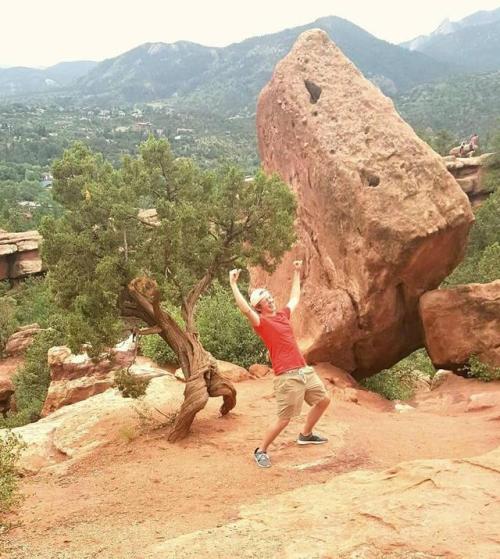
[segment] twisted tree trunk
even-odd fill
[[[173,442],[184,438],[188,435],[191,425],[197,413],[205,407],[209,397],[223,397],[223,403],[220,409],[221,415],[227,414],[236,404],[236,390],[230,381],[220,375],[216,361],[210,353],[204,349],[193,329],[194,322],[192,318],[195,300],[185,311],[188,318],[186,331],[180,328],[176,321],[165,311],[160,307],[160,294],[156,283],[148,278],[136,278],[130,282],[122,304],[125,315],[137,317],[144,321],[158,333],[177,355],[186,379],[186,384],[184,394],[184,400],[168,439]]]

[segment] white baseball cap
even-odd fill
[[[256,307],[262,300],[266,298],[269,294],[268,290],[264,288],[256,288],[258,289],[253,290],[250,296],[250,302],[253,307]]]

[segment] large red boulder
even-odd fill
[[[421,297],[420,308],[425,337],[425,341],[428,353],[435,366],[443,368],[456,368],[466,363],[471,355],[476,355],[482,362],[500,368],[500,279],[488,284],[473,284],[463,285],[452,288],[429,291]]]
[[[277,295],[278,303],[287,303],[292,275],[291,261],[300,256],[304,261],[302,299],[294,318],[294,327],[308,362],[329,361],[361,378],[389,367],[423,343],[418,307],[419,298],[425,291],[436,288],[462,258],[468,233],[473,217],[468,200],[437,154],[432,151],[398,115],[391,100],[362,75],[321,30],[312,30],[302,34],[290,52],[277,66],[271,80],[260,95],[257,112],[258,143],[263,166],[267,172],[277,172],[296,194],[298,206],[296,225],[298,242],[271,278],[256,270],[252,274],[252,285],[266,285]]]

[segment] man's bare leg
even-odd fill
[[[258,450],[267,453],[267,448],[286,427],[290,423],[290,418],[283,418],[277,420],[268,430],[265,434],[261,444],[258,448]]]
[[[326,396],[313,406],[312,406],[307,416],[305,424],[303,428],[302,434],[305,436],[309,436],[311,434],[314,427],[325,411],[330,403],[330,396]]]

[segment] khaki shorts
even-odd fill
[[[307,366],[302,368],[293,370],[277,375],[274,380],[274,392],[277,404],[278,418],[291,418],[300,415],[303,401],[305,400],[311,407],[328,395],[322,381],[312,367]]]

